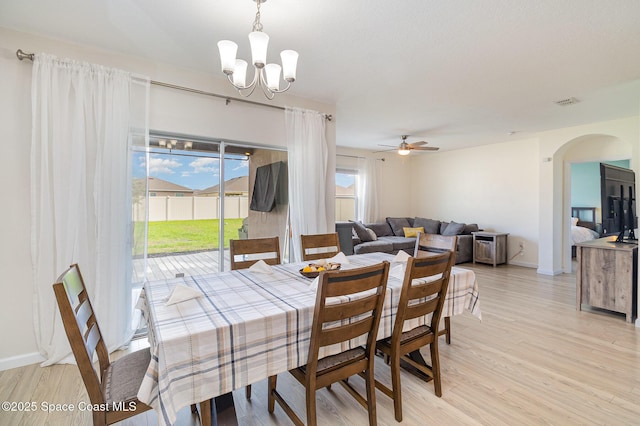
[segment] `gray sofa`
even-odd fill
[[[477,224],[468,224],[427,219],[418,217],[414,218],[393,218],[389,217],[383,222],[364,224],[357,222],[353,222],[353,248],[354,254],[361,254],[375,252],[382,252],[394,254],[402,250],[412,255],[414,250],[416,237],[405,237],[405,228],[423,228],[425,233],[447,235],[457,235],[458,239],[456,255],[456,264],[473,261],[473,237],[471,233],[479,230]]]

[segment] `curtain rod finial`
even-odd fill
[[[34,59],[34,54],[28,54],[23,51],[20,49],[19,48],[16,52],[16,55],[19,60],[21,60],[28,59],[33,61]]]

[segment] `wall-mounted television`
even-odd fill
[[[622,241],[624,237],[635,239],[635,228],[637,228],[637,222],[635,200],[636,195],[635,180],[635,174],[633,170],[602,163],[600,165],[601,192],[602,232],[604,236],[615,235],[619,235],[618,241]]]
[[[250,206],[250,210],[264,212],[268,212],[272,211],[276,204],[287,204],[287,164],[281,161],[270,164],[261,166],[256,169],[255,181]]]

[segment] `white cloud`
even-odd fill
[[[213,158],[198,158],[190,163],[189,166],[193,168],[193,173],[208,173],[217,172],[219,169],[219,159]]]
[[[181,177],[189,177],[191,176],[191,172],[184,171],[181,173]]]
[[[175,160],[171,159],[165,159],[157,157],[151,157],[149,163],[149,175],[160,174],[171,174],[175,173],[174,169],[181,167],[182,165],[181,163]]]
[[[235,171],[244,169],[248,169],[248,161],[241,161],[236,167],[231,170]]]

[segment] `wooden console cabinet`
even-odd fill
[[[577,259],[578,263],[577,276],[577,310],[581,311],[581,305],[586,304],[591,306],[625,314],[627,323],[635,321],[637,314],[637,266],[638,244],[615,243],[616,236],[612,236],[577,244]]]

